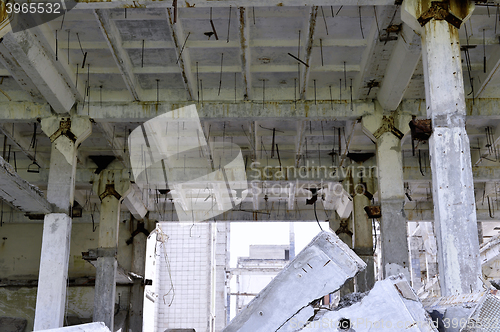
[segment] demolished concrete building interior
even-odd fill
[[[0,36],[0,331],[58,330],[65,331],[194,331],[201,332],[343,330],[481,331],[500,314],[500,240],[500,1],[361,0],[101,1],[1,2]],[[231,224],[245,222],[307,222],[320,233],[296,256],[291,236],[290,246],[255,248],[237,267],[230,265]],[[260,274],[276,276],[259,294],[237,291],[230,285]],[[234,310],[235,297],[255,297]]]

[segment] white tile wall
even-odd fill
[[[210,310],[211,297],[210,292],[210,272],[212,249],[211,225],[207,223],[192,224],[170,223],[161,223],[160,226],[164,233],[168,235],[168,241],[157,244],[157,261],[159,265],[159,275],[160,283],[157,321],[157,327],[156,331],[161,332],[169,328],[193,328],[198,332],[210,332],[208,328],[211,319]]]

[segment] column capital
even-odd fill
[[[427,0],[406,0],[403,2],[401,14],[402,21],[412,27],[416,33],[421,34],[424,32],[423,28],[427,23],[433,19],[438,20],[445,20],[456,28],[459,29],[462,23],[467,22],[475,7],[474,2],[468,0],[464,1],[458,0],[443,0],[439,1]]]
[[[380,106],[375,108],[375,112],[362,118],[362,124],[364,133],[374,141],[378,140],[383,134],[389,132],[401,140],[404,136],[410,130],[409,123],[412,119],[412,115],[403,111],[399,110],[394,111],[389,114],[384,114],[384,113]]]
[[[122,169],[120,170],[104,170],[100,173],[94,176],[93,190],[99,197],[101,201],[108,196],[113,196],[120,200],[124,198],[129,194],[132,189],[129,178],[129,174],[127,170]]]
[[[41,127],[44,132],[50,139],[53,144],[55,144],[56,149],[62,153],[69,164],[73,165],[75,161],[77,147],[87,138],[89,137],[92,132],[92,124],[88,117],[73,116],[69,117],[51,116],[52,117],[45,118],[41,120]]]

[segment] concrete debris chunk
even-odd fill
[[[335,292],[349,279],[353,277],[360,271],[365,269],[366,265],[351,249],[334,234],[329,232],[321,232],[253,299],[244,310],[237,315],[222,332],[269,332],[278,330],[295,317],[310,316],[311,311],[308,306],[325,295]]]
[[[295,327],[294,332],[298,331],[317,332],[326,330],[333,331],[354,331],[358,332],[369,331],[420,331],[424,332],[437,331],[419,299],[409,285],[403,275],[389,277],[376,283],[372,290],[365,297],[359,297],[361,301],[337,310],[319,310],[310,322],[298,321],[290,322],[290,325]]]

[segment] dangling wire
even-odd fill
[[[323,229],[318,219],[316,209],[316,200],[313,205],[314,207],[314,212],[317,223],[321,231],[323,231]]]

